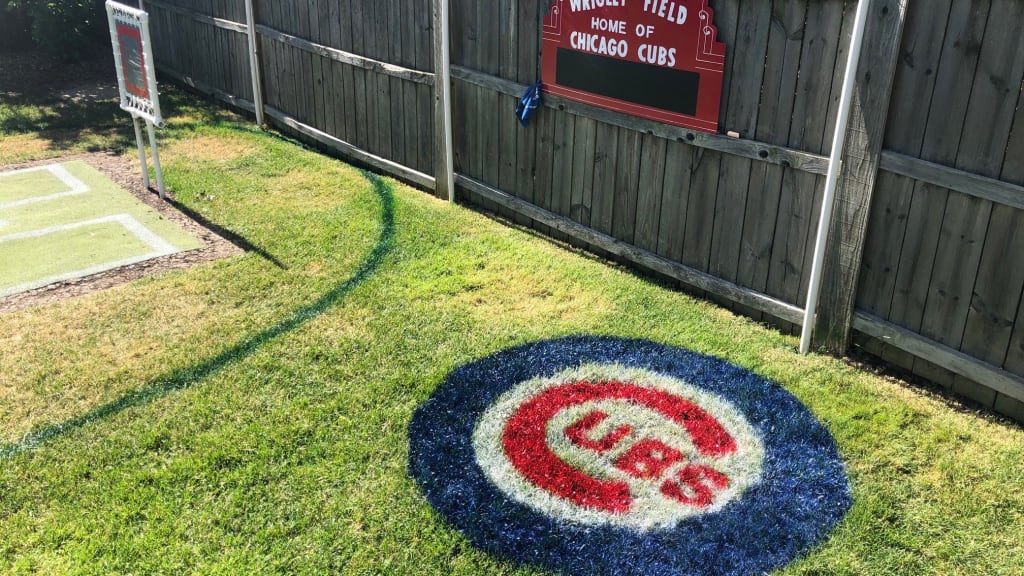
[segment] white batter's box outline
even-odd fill
[[[155,234],[129,214],[120,214],[96,219],[3,236],[0,236],[0,244],[11,241],[41,237],[56,233],[87,227],[117,222],[152,250],[142,255],[102,264],[41,279],[4,289],[0,289],[0,298],[63,281],[87,276],[179,252],[177,248]]]
[[[15,170],[0,173],[0,184],[4,177],[34,172],[49,172],[68,187],[68,191],[43,196],[26,198],[21,200],[4,203],[0,203],[0,210],[15,208],[36,203],[50,201],[89,192],[90,188],[83,182],[73,175],[62,164],[51,164],[43,166]]]

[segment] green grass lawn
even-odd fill
[[[0,317],[0,574],[153,574],[194,572],[214,574],[533,574],[476,550],[429,507],[408,472],[407,427],[413,412],[455,367],[519,343],[577,333],[647,338],[719,356],[777,381],[807,405],[835,436],[852,482],[855,504],[829,540],[780,574],[1024,574],[1024,430],[952,404],[899,381],[866,373],[834,358],[797,355],[795,339],[616,267],[313,152],[171,89],[163,101],[169,126],[161,133],[165,180],[184,205],[245,239],[272,258],[253,253]],[[43,106],[0,100],[0,163],[81,150],[63,131],[89,134],[87,146],[130,148],[130,124],[101,133],[87,130],[88,109],[77,126],[50,117]],[[107,118],[106,105],[95,105],[95,115]]]

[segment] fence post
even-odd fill
[[[253,4],[253,0],[245,0],[246,17],[248,30],[247,38],[255,112],[257,123],[260,127],[264,126],[264,110],[259,59],[257,51],[255,21],[255,13]]]
[[[825,251],[820,299],[815,325],[813,348],[844,355],[849,345],[852,319],[871,203],[879,167],[890,101],[908,7],[909,0],[880,0],[873,3],[867,24],[860,64],[858,68],[848,134],[842,159],[842,175],[836,192],[835,207]]]
[[[435,181],[436,179],[435,195],[454,202],[455,194],[451,102],[450,47],[449,12],[449,0],[433,0],[433,29],[435,114],[436,154]]]

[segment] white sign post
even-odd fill
[[[149,188],[150,184],[140,121],[146,122],[160,198],[165,199],[165,191],[157,146],[155,128],[163,125],[160,108],[153,56],[148,24],[148,14],[144,11],[122,5],[111,0],[106,0],[106,7],[120,94],[121,108],[132,115],[145,188]]]

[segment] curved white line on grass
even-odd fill
[[[0,173],[0,177],[9,176],[33,172],[48,171],[68,187],[67,191],[52,194],[38,197],[33,197],[5,203],[0,203],[0,210],[13,208],[36,203],[50,201],[70,196],[82,194],[90,191],[90,187],[73,175],[63,166],[63,165],[56,164],[16,170]]]
[[[0,237],[0,244],[16,240],[42,237],[50,234],[92,226],[113,223],[119,223],[139,240],[152,250],[145,254],[48,277],[0,290],[0,297],[4,297],[66,280],[82,277],[176,253],[178,249],[152,232],[130,215],[120,214],[96,219],[19,233]]]

